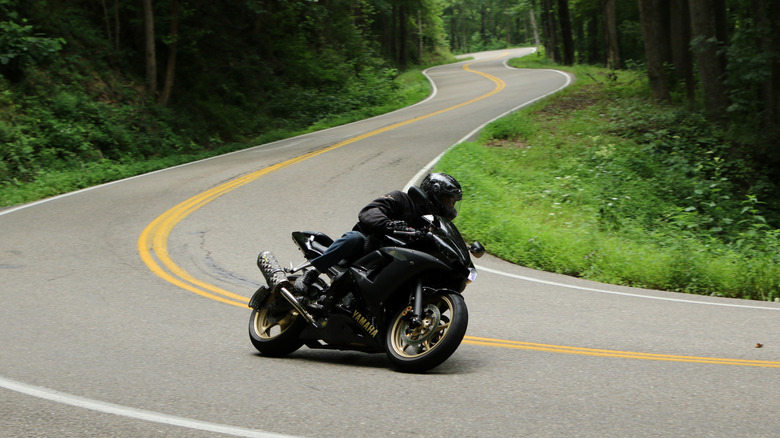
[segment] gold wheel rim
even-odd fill
[[[290,311],[282,318],[272,323],[268,316],[269,312],[269,309],[261,309],[260,311],[256,312],[253,325],[254,332],[260,339],[269,340],[278,337],[283,333],[291,326],[298,316],[297,313]]]
[[[433,304],[440,307],[444,304],[444,310],[440,312],[442,316],[437,326],[429,329],[437,332],[418,345],[415,345],[405,342],[403,334],[409,324],[402,319],[402,314],[395,321],[391,330],[391,345],[396,354],[404,358],[418,358],[427,354],[436,348],[446,336],[449,330],[454,314],[454,305],[446,296],[440,296],[438,302]],[[424,325],[427,318],[422,321]]]

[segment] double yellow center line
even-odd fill
[[[348,139],[335,144],[251,173],[215,187],[175,206],[151,222],[142,232],[137,243],[139,253],[142,260],[156,275],[177,286],[194,293],[217,301],[245,308],[248,302],[247,298],[202,281],[195,278],[174,263],[168,252],[167,243],[173,228],[182,220],[195,211],[224,194],[258,179],[268,174],[325,153],[376,135],[386,132],[465,106],[494,95],[504,89],[506,84],[503,80],[483,72],[476,71],[469,68],[473,63],[465,64],[463,69],[482,76],[493,82],[495,86],[490,92],[460,104],[408,120],[400,122]],[[509,53],[504,53],[490,60],[505,56]]]
[[[228,304],[245,308],[248,303],[248,298],[223,289],[194,277],[176,264],[170,257],[167,244],[170,234],[177,224],[195,211],[226,193],[276,171],[339,148],[382,133],[398,128],[468,105],[496,94],[505,88],[506,83],[497,77],[469,68],[473,63],[465,64],[463,69],[482,76],[493,82],[496,86],[490,92],[463,103],[366,133],[237,178],[195,196],[173,207],[154,220],[142,232],[136,244],[141,258],[151,271],[163,279],[179,287],[204,297]],[[467,336],[462,341],[466,344],[494,347],[531,350],[561,353],[620,358],[733,365],[780,368],[780,362],[759,361],[682,356],[603,350],[531,343]],[[489,60],[506,56],[505,52],[504,54]]]
[[[780,368],[780,362],[755,360],[720,358],[715,358],[675,355],[610,350],[563,346],[535,343],[466,336],[462,342],[466,344],[504,348],[530,350],[557,353],[630,359],[711,364]]]

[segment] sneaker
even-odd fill
[[[295,291],[300,294],[308,294],[310,286],[317,280],[319,276],[319,272],[315,269],[311,269],[307,271],[295,281],[294,286]]]

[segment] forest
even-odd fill
[[[693,173],[712,168],[707,196],[727,185],[732,206],[775,232],[780,226],[780,3],[770,0],[241,0],[226,2],[189,0],[0,0],[0,206],[17,204],[154,169],[374,115],[413,103],[427,94],[421,68],[455,60],[453,55],[521,46],[536,46],[548,65],[574,68],[580,79],[595,79],[600,85],[625,85],[620,78],[631,77],[632,85],[658,112],[672,111],[685,116],[649,116],[664,123],[622,123],[627,134],[645,141],[669,160],[681,162],[684,156],[713,157],[681,169]],[[600,68],[598,79],[584,67]]]
[[[676,102],[702,112],[728,129],[736,143],[749,146],[757,161],[775,169],[780,161],[777,148],[780,113],[780,64],[778,60],[780,6],[770,0],[421,0],[241,0],[224,4],[199,0],[0,0],[0,89],[0,140],[5,144],[0,159],[0,182],[30,181],[41,169],[103,159],[140,158],[211,146],[224,141],[247,141],[265,132],[311,124],[333,115],[381,105],[398,90],[392,79],[409,67],[430,65],[451,59],[451,54],[526,45],[543,46],[548,57],[564,65],[583,64],[647,71],[651,92],[660,102]]]

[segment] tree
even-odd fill
[[[695,97],[695,83],[693,69],[693,65],[690,48],[691,32],[690,12],[688,2],[688,0],[676,0],[671,2],[670,9],[671,54],[675,72],[675,79],[685,82],[686,98],[690,106],[693,105]]]
[[[179,32],[178,28],[179,24],[179,10],[178,0],[171,0],[171,11],[170,32],[168,36],[169,41],[168,46],[168,55],[164,85],[159,102],[162,106],[166,106],[170,99],[174,82],[177,51]]]
[[[532,27],[533,35],[534,46],[538,46],[537,47],[541,45],[540,41],[539,32],[536,21],[534,9],[532,7],[529,11],[529,16],[530,22]]]
[[[722,119],[725,115],[728,104],[727,94],[724,82],[725,72],[725,61],[723,53],[723,49],[726,43],[725,18],[725,0],[689,0],[692,31],[692,43],[697,63],[704,96],[705,105],[709,113],[716,119]]]
[[[606,62],[607,68],[614,69],[622,68],[618,38],[616,17],[615,0],[601,0],[601,9],[604,20],[604,36],[606,51]]]
[[[553,0],[541,0],[541,18],[543,30],[545,50],[547,57],[551,59],[554,62],[558,62],[561,58],[558,51],[559,44],[557,27],[557,22],[555,19],[554,7]]]
[[[563,47],[563,61],[564,65],[570,65],[574,64],[574,45],[572,31],[572,27],[569,10],[568,0],[557,0],[558,18],[559,18]]]
[[[767,74],[761,87],[761,98],[763,102],[762,123],[763,128],[773,132],[775,138],[780,137],[780,54],[777,49],[780,45],[780,26],[776,23],[780,23],[780,6],[776,1],[756,0],[752,4],[758,27],[760,31],[760,47],[762,52],[768,55],[767,66]],[[780,154],[778,149],[775,154]]]
[[[650,86],[656,99],[667,102],[670,98],[669,81],[667,76],[666,67],[671,58],[669,37],[670,31],[669,10],[669,0],[639,0],[639,9],[646,56],[646,61]]]
[[[154,16],[152,2],[151,0],[143,0],[144,31],[146,70],[146,92],[148,96],[154,96],[157,90],[157,72],[155,44],[156,46],[154,23]]]

